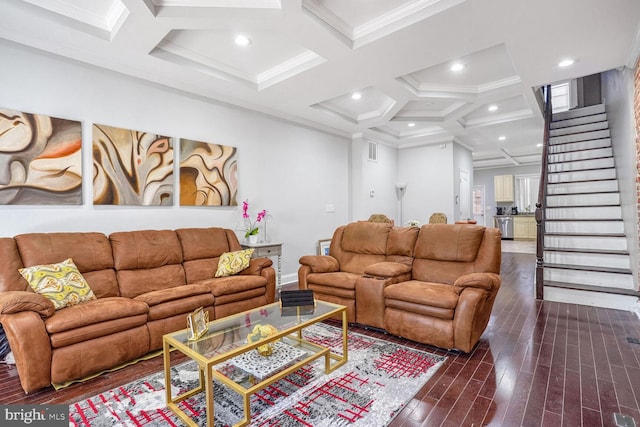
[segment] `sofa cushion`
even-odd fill
[[[175,230],[182,247],[183,257],[185,261],[219,257],[222,253],[233,251],[240,247],[230,247],[225,229],[213,227],[214,228],[184,228]]]
[[[458,295],[454,290],[453,286],[440,283],[423,282],[415,280],[389,285],[384,291],[385,300],[399,300],[421,305],[453,310],[457,306],[458,300]]]
[[[234,275],[249,267],[251,257],[254,251],[255,250],[252,248],[231,252],[226,252],[221,255],[218,262],[218,266],[214,277],[222,277]]]
[[[343,236],[341,242],[341,248],[345,251],[363,254],[384,255],[386,254],[388,234],[393,225],[385,223],[376,223],[365,221],[361,221],[349,224],[345,227]]]
[[[238,293],[252,289],[262,288],[266,288],[267,284],[267,279],[262,276],[236,275],[238,276],[232,276],[208,279],[197,283],[207,286],[216,298],[224,295],[228,295]]]
[[[140,295],[153,291],[162,290],[185,285],[186,281],[184,271],[180,263],[175,265],[166,265],[161,267],[133,270],[123,270],[117,271],[117,276],[120,288],[120,292],[123,297],[134,298]]]
[[[187,285],[171,288],[148,292],[149,293],[142,294],[134,298],[136,300],[145,302],[150,307],[172,301],[197,295],[206,294],[210,294],[211,292],[207,286],[201,285],[193,284],[191,285]]]
[[[351,290],[355,290],[356,281],[362,276],[360,274],[345,272],[333,272],[331,273],[312,273],[307,276],[307,282],[309,286],[318,285]]]
[[[421,227],[415,247],[415,257],[421,259],[428,259],[438,261],[473,262],[476,258],[484,236],[484,226],[468,225],[432,224],[428,224]]]
[[[66,233],[33,233],[14,236],[24,266],[29,266],[55,263],[68,258],[72,258],[76,266],[98,298],[115,296],[120,296],[116,279],[111,245],[108,238],[103,233],[87,232],[68,232]]]
[[[171,230],[138,230],[140,231],[120,232],[112,233],[109,237],[113,250],[114,265],[117,271],[125,270],[146,269],[182,263],[183,259],[182,254],[182,248],[175,232]]]
[[[419,230],[417,227],[393,227],[389,233],[387,247],[387,256],[399,256],[412,257]]]
[[[107,321],[145,314],[145,319],[149,309],[146,303],[127,298],[117,297],[108,297],[87,302],[83,304],[77,305],[58,311],[52,316],[45,320],[45,326],[48,333],[53,334]]]
[[[35,292],[42,295],[51,300],[56,310],[95,299],[97,299],[82,275],[78,270],[72,259],[70,258],[59,263],[33,266],[19,269],[20,274],[26,279]]]
[[[187,328],[187,314],[200,307],[204,308],[213,306],[214,302],[214,297],[209,291],[208,293],[189,296],[174,300],[164,302],[150,307],[147,320],[152,321],[171,318],[177,315],[184,315],[184,323],[181,328]]]
[[[129,316],[116,319],[106,320],[102,322],[83,326],[77,328],[56,333],[50,335],[51,348],[55,349],[76,344],[85,342],[93,339],[110,335],[120,332],[130,330],[145,325],[147,321],[147,315],[143,314],[133,316]]]

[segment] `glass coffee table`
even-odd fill
[[[198,426],[178,405],[182,401],[201,392],[205,392],[207,427],[214,427],[213,380],[218,380],[243,397],[244,417],[236,426],[248,425],[251,418],[250,395],[283,378],[316,359],[325,356],[325,373],[329,373],[346,363],[348,359],[347,322],[346,307],[318,300],[314,307],[286,307],[283,312],[278,302],[209,322],[205,334],[196,340],[190,342],[188,329],[175,332],[163,336],[163,350],[167,406],[189,426]],[[170,352],[176,349],[198,363],[199,386],[174,397],[172,393]],[[334,316],[342,316],[342,354],[333,353],[329,348],[307,341],[304,336],[304,329],[316,323]],[[263,336],[261,332],[272,335]],[[268,356],[261,355],[271,352]]]

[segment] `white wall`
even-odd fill
[[[634,89],[634,71],[627,68],[601,73],[602,95],[609,124],[620,193],[623,217],[634,277],[638,276],[638,261],[639,257],[638,240],[638,219],[636,193],[636,183],[637,171],[635,154],[636,150],[636,136],[633,99]]]
[[[398,155],[398,181],[408,183],[403,199],[403,221],[416,220],[423,224],[427,223],[430,215],[435,212],[441,212],[446,214],[449,222],[453,222],[454,214],[454,192],[453,149],[452,144],[438,144],[411,148],[401,149]]]
[[[21,47],[7,42],[0,42],[0,107],[82,121],[83,136],[83,206],[0,206],[0,236],[13,236],[20,233],[62,231],[100,231],[106,233],[122,230],[217,226],[236,228],[241,214],[239,207],[178,207],[177,172],[175,182],[174,207],[93,206],[92,183],[91,124],[97,123],[216,143],[238,147],[239,183],[238,200],[249,199],[252,208],[269,210],[274,220],[270,227],[272,240],[283,242],[283,278],[285,282],[297,280],[298,258],[303,255],[315,253],[317,240],[330,237],[336,227],[349,221],[349,140],[261,115],[198,99],[163,87]],[[327,204],[335,205],[335,213],[324,212]]]

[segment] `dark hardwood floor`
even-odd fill
[[[640,339],[640,320],[629,312],[565,304],[535,301],[533,288],[535,257],[529,254],[504,253],[502,267],[503,284],[497,298],[490,323],[480,342],[471,354],[442,350],[353,326],[351,330],[448,356],[445,364],[391,423],[392,427],[432,426],[615,426],[614,413],[630,416],[640,424],[640,345],[628,342],[627,338]],[[0,365],[0,403],[70,403],[93,395],[162,369],[162,357],[157,357],[58,391],[47,389],[25,395],[20,387],[15,368]]]

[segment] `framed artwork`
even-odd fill
[[[180,206],[237,206],[238,181],[237,176],[238,167],[237,162],[237,149],[234,147],[203,142],[186,139],[180,139],[180,163],[179,167],[180,189]]]
[[[95,205],[122,205],[167,206],[173,205],[173,152],[172,141],[170,137],[139,131],[101,125],[93,124],[93,164],[94,168],[93,185],[93,201]]]
[[[82,149],[81,122],[63,119],[40,114],[35,114],[0,108],[0,204],[7,205],[82,205]]]
[[[323,239],[318,241],[318,244],[317,249],[318,255],[329,255],[329,251],[330,247],[331,239]]]
[[[188,341],[193,341],[198,339],[204,335],[207,330],[207,324],[209,320],[209,312],[205,312],[202,307],[200,307],[191,313],[187,315],[187,325],[189,330],[188,337]]]

